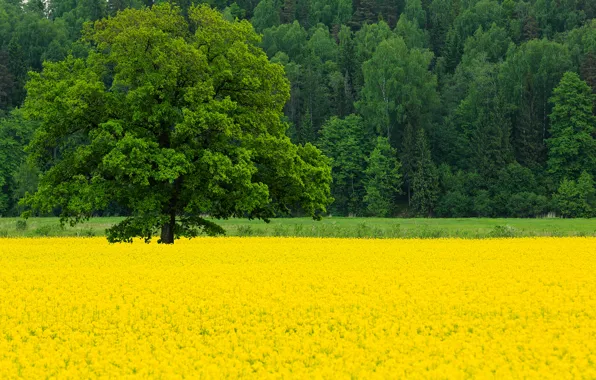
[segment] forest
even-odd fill
[[[332,177],[331,192],[334,201],[326,210],[334,216],[418,217],[591,217],[596,215],[596,20],[596,0],[359,0],[214,0],[202,2],[218,9],[226,20],[248,20],[261,37],[259,44],[271,62],[282,65],[290,85],[290,98],[283,108],[288,135],[294,144],[312,144],[330,159]],[[116,15],[126,8],[154,7],[154,1],[122,0],[0,0],[0,216],[18,216],[28,208],[20,199],[37,190],[41,172],[47,169],[27,158],[39,123],[22,112],[28,78],[42,71],[45,62],[59,62],[69,57],[86,58],[90,48],[80,39],[89,23]],[[113,205],[96,213],[103,216],[126,215],[127,209]],[[186,17],[192,4],[188,0],[175,2]]]

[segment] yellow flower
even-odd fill
[[[561,238],[473,240],[375,240],[272,238],[201,238],[166,247],[155,244],[109,245],[102,239],[0,239],[0,378],[69,378],[108,377],[279,378],[499,378],[526,377],[531,378],[596,377],[596,238]]]

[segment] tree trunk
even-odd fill
[[[161,244],[174,244],[174,235],[175,219],[175,215],[174,213],[170,215],[170,221],[162,226],[161,233],[161,238],[160,240]]]

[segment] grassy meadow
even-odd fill
[[[492,219],[486,218],[436,219],[361,218],[328,217],[319,222],[308,218],[287,218],[273,219],[269,224],[259,220],[235,219],[217,221],[225,228],[228,236],[318,237],[361,238],[437,238],[448,237],[471,238],[548,236],[560,237],[571,236],[596,236],[596,219],[565,219],[555,218],[533,219]],[[0,218],[0,237],[25,237],[76,236],[87,237],[104,235],[106,229],[122,219],[115,217],[94,218],[87,222],[73,227],[68,226],[60,227],[58,218],[31,218],[26,221],[20,218]]]

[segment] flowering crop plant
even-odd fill
[[[83,378],[131,376],[165,378],[452,378],[596,378],[596,238],[538,238],[479,240],[372,240],[284,238],[202,238],[166,246],[151,244],[109,245],[104,239],[46,238],[42,239],[0,239],[0,378]]]

